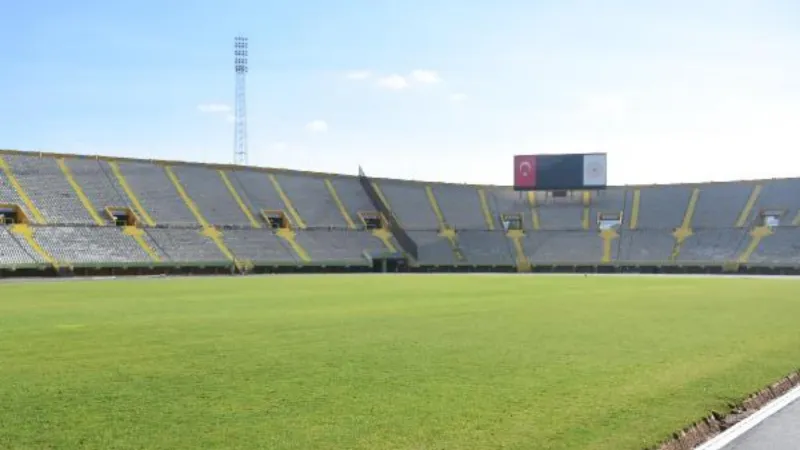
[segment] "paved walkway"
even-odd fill
[[[800,398],[765,420],[726,446],[723,450],[800,450]]]

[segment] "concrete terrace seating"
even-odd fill
[[[790,262],[788,263],[800,264],[800,228],[794,227],[778,227],[773,229],[774,234],[763,239],[757,248],[749,258],[750,263],[776,264]]]
[[[44,250],[48,252],[56,261],[71,263],[109,263],[132,262],[148,262],[152,260],[138,245],[132,237],[124,235],[120,229],[115,227],[85,227],[37,227],[35,237]]]
[[[152,219],[158,224],[172,224],[197,225],[196,219],[178,194],[173,184],[166,174],[163,166],[152,163],[140,162],[120,161],[119,166],[130,187]]]
[[[487,224],[481,206],[477,188],[470,186],[465,186],[441,184],[442,185],[431,185],[438,204],[446,222],[449,226],[459,230],[487,230]]]
[[[173,170],[184,188],[207,222],[217,225],[238,225],[249,226],[250,222],[243,212],[226,186],[217,170],[203,166],[175,165]]]
[[[676,185],[674,186],[662,186],[644,187],[640,189],[640,203],[638,221],[638,228],[645,229],[673,230],[681,226],[694,188],[687,185]]]
[[[532,230],[531,208],[528,202],[526,193],[522,192],[517,192],[508,187],[493,187],[486,190],[487,199],[492,216],[496,228],[501,229],[500,217],[504,214],[519,214],[522,216],[523,228],[526,230]]]
[[[358,178],[350,177],[337,176],[331,178],[331,182],[344,206],[354,223],[359,227],[364,225],[357,216],[357,212],[367,212],[369,211],[378,212],[374,206],[360,184]]]
[[[629,215],[626,211],[629,207],[631,193],[625,188],[615,187],[600,191],[592,192],[592,197],[590,205],[589,224],[590,229],[598,229],[598,217],[600,213],[605,213],[622,214],[623,223],[629,223]]]
[[[55,158],[23,155],[7,155],[6,159],[13,170],[17,179],[32,201],[42,214],[49,224],[94,224],[93,220],[79,199],[62,172]]]
[[[486,265],[510,265],[515,263],[515,259],[513,245],[509,238],[508,239],[502,231],[474,231],[466,230],[458,233],[458,238],[459,246],[466,258],[469,264]]]
[[[408,230],[439,230],[439,223],[425,191],[424,185],[420,183],[409,183],[383,180],[378,182],[380,188],[389,204],[390,208],[398,219],[401,226]]]
[[[695,230],[693,235],[688,238],[681,247],[678,261],[707,262],[721,262],[736,261],[740,253],[747,245],[749,241],[747,230],[743,229],[728,228],[726,229],[707,229]]]
[[[538,202],[538,211],[541,230],[578,230],[582,229],[582,221],[584,208],[580,193],[575,193],[572,197],[564,198],[554,198],[544,199],[542,194],[538,196],[543,199]],[[590,217],[590,225],[592,220]]]
[[[754,187],[754,183],[742,182],[736,183],[713,183],[700,186],[700,192],[693,219],[692,228],[720,228],[733,227],[745,206]]]
[[[533,264],[564,263],[600,263],[603,255],[603,242],[597,232],[591,231],[539,231],[527,235],[523,241],[523,247],[528,258]]]
[[[231,172],[231,179],[241,196],[246,197],[246,201],[252,209],[252,213],[258,217],[258,220],[263,222],[260,212],[262,210],[274,210],[283,211],[291,221],[292,219],[288,209],[281,199],[268,177],[268,173],[262,171],[242,169]],[[305,219],[302,215],[301,218]]]
[[[437,231],[410,231],[408,234],[418,247],[418,262],[423,264],[442,265],[455,265],[457,262],[452,247],[447,239],[439,236]]]
[[[386,250],[382,242],[367,231],[343,230],[304,230],[296,233],[297,242],[305,248],[313,262],[344,262],[366,264],[367,262],[363,255],[364,250],[372,254]]]
[[[33,223],[35,221],[27,207],[12,185],[10,181],[7,180],[4,172],[0,169],[0,204],[7,204],[18,205],[22,210],[30,219]]]
[[[72,172],[73,176],[102,219],[106,222],[110,221],[104,210],[107,207],[130,207],[131,203],[106,161],[92,158],[67,158],[66,162]]]
[[[226,258],[220,251],[214,242],[209,238],[200,234],[200,229],[158,228],[151,228],[146,230],[159,249],[167,255],[170,261],[177,262],[229,262]]]
[[[766,210],[773,211],[783,210],[784,214],[781,219],[782,225],[789,225],[797,214],[800,209],[800,179],[786,179],[784,180],[770,180],[762,183],[763,189],[752,210],[747,222],[747,226],[752,226],[760,213]]]
[[[333,198],[325,185],[323,178],[307,175],[280,174],[276,174],[277,180],[299,214],[303,219],[308,227],[322,226],[327,227],[345,228],[348,226]]]
[[[270,229],[238,229],[234,230],[225,230],[224,235],[224,241],[229,250],[239,259],[257,262],[283,263],[296,264],[298,260],[291,249]]]
[[[632,230],[625,229],[621,231],[619,239],[613,243],[619,251],[615,261],[625,262],[644,263],[662,263],[670,260],[675,242],[670,230],[644,230],[642,229]]]
[[[15,237],[8,228],[4,226],[0,226],[0,266],[9,266],[39,263],[40,259],[34,258],[35,252],[29,251],[21,245],[22,238]]]

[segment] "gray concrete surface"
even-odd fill
[[[795,400],[793,403],[772,415],[724,448],[724,450],[800,450],[800,400]]]

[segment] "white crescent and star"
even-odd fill
[[[528,161],[524,161],[520,163],[519,167],[519,171],[522,176],[525,177],[529,176],[530,173],[532,169],[532,164]]]

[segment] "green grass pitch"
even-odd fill
[[[248,448],[281,449],[520,449],[543,448],[639,449],[658,442],[690,422],[780,378],[800,366],[800,281],[784,279],[528,276],[352,276],[348,275],[17,283],[0,284],[0,449],[197,449]]]

